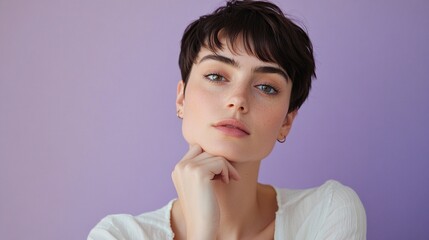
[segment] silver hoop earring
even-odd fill
[[[180,109],[179,111],[178,109],[176,114],[179,119],[183,119],[184,118],[180,116]]]
[[[276,140],[280,143],[284,143],[286,141],[286,137],[282,138],[284,139],[278,139]]]

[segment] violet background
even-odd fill
[[[33,1],[17,0],[0,0],[0,239],[85,239],[90,229],[105,215],[115,213],[137,214],[161,207],[176,195],[170,179],[171,170],[187,149],[175,111],[176,84],[180,77],[177,61],[181,34],[190,21],[221,6],[223,1],[184,0],[180,1],[46,0]],[[422,0],[360,0],[290,0],[276,2],[287,13],[300,20],[307,28],[314,44],[318,77],[308,100],[303,106],[285,145],[278,144],[261,168],[260,181],[281,187],[304,188],[319,185],[329,179],[336,179],[356,190],[366,208],[368,220],[368,239],[428,239],[429,203],[429,127],[429,91],[429,2]]]

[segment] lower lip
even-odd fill
[[[220,131],[229,136],[236,137],[244,137],[250,135],[245,132],[241,130],[236,128],[232,128],[223,126],[217,126],[216,129],[220,130]]]

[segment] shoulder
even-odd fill
[[[366,233],[366,216],[364,207],[357,194],[353,189],[333,180],[329,180],[322,185],[314,188],[298,190],[286,189],[275,189],[278,193],[279,211],[279,217],[289,222],[293,219],[294,224],[301,229],[306,229],[307,234],[314,233],[314,239],[365,239]]]
[[[287,205],[300,205],[305,203],[308,204],[315,203],[327,205],[337,207],[348,205],[356,205],[363,206],[358,196],[355,191],[351,188],[340,183],[340,182],[333,180],[328,180],[322,185],[317,187],[306,189],[287,189],[275,188],[278,195],[279,207],[281,208]]]
[[[173,199],[164,207],[154,211],[141,214],[142,215],[134,216],[127,214],[119,214],[109,215],[103,218],[90,232],[87,239],[90,240],[108,240],[131,239],[173,239],[173,233],[170,226],[170,212]]]

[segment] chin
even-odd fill
[[[267,154],[260,156],[262,154],[259,152],[249,151],[249,147],[244,147],[236,146],[233,144],[224,142],[223,144],[209,143],[202,143],[201,147],[207,152],[213,155],[223,157],[229,161],[234,162],[247,162],[258,161],[264,158]]]
[[[274,144],[270,146],[263,146],[257,147],[253,146],[249,146],[249,144],[244,144],[244,142],[236,142],[224,139],[218,139],[208,138],[204,136],[199,136],[183,134],[186,141],[191,145],[196,144],[200,146],[206,152],[212,155],[217,156],[221,156],[229,161],[238,163],[259,161],[265,158],[273,150]]]

